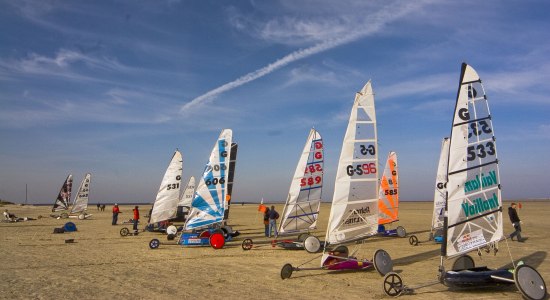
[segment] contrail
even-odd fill
[[[383,9],[374,15],[374,21],[369,25],[358,24],[359,29],[345,36],[328,40],[308,48],[295,51],[272,63],[264,67],[242,76],[235,80],[211,90],[206,93],[195,98],[181,107],[180,112],[185,113],[201,105],[213,101],[219,95],[230,90],[262,77],[293,62],[306,58],[313,55],[357,40],[368,35],[379,31],[384,25],[405,15],[417,8],[419,2],[411,1],[404,6],[397,9],[391,5]]]

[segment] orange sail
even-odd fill
[[[398,213],[399,199],[397,156],[396,152],[390,152],[388,156],[383,174],[380,182],[379,197],[379,224],[386,224],[398,221]]]

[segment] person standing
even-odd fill
[[[265,208],[264,210],[263,223],[264,221],[265,231],[265,237],[269,237],[270,236],[269,231],[269,208]]]
[[[139,215],[139,208],[140,207],[136,206],[135,207],[133,210],[133,229],[134,231],[138,231],[138,227]]]
[[[512,241],[516,235],[517,237],[517,241],[520,242],[524,242],[524,239],[522,239],[521,234],[521,223],[522,223],[517,213],[516,209],[516,205],[515,203],[511,203],[511,205],[508,209],[508,213],[513,226],[514,226],[515,231],[511,234],[510,233],[510,238]]]
[[[97,203],[97,210],[100,211],[100,205],[101,207],[100,203]]]
[[[120,208],[119,210],[118,204],[115,203],[115,204],[112,210],[113,214],[112,219],[112,225],[116,225],[117,224],[118,216],[119,212],[120,214]]]
[[[274,232],[274,237],[277,237],[278,233],[277,230],[277,226],[276,222],[279,217],[279,215],[274,206],[271,206],[271,208],[269,211],[269,237],[271,237],[271,233]]]

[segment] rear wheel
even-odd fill
[[[306,238],[304,242],[304,247],[308,253],[316,253],[321,249],[321,245],[320,240],[316,237],[314,236],[310,236]]]
[[[457,258],[453,264],[452,269],[454,271],[470,269],[475,267],[475,263],[472,257],[468,255],[463,255],[458,258]]]
[[[415,246],[417,246],[419,242],[418,243],[418,239],[415,235],[411,235],[409,238],[409,244]]]
[[[129,229],[125,227],[120,230],[120,235],[124,237],[128,235],[129,233]]]
[[[280,273],[282,280],[290,278],[293,272],[293,268],[294,269],[291,264],[285,264],[282,268]]]
[[[151,249],[157,249],[160,245],[160,241],[157,239],[152,239],[149,243],[150,250]]]
[[[253,246],[253,242],[252,239],[247,239],[243,240],[243,241],[241,245],[242,249],[246,251],[251,250]]]
[[[375,269],[383,276],[387,274],[388,273],[393,271],[393,263],[390,256],[385,250],[380,249],[375,251],[373,262]]]
[[[399,226],[396,228],[397,234],[397,236],[401,238],[407,237],[406,236],[406,231],[404,227],[403,226]]]
[[[222,249],[225,244],[225,239],[222,233],[217,232],[215,233],[214,233],[210,236],[209,241],[210,246],[214,249]]]
[[[396,273],[395,272],[391,272],[385,275],[383,285],[384,291],[388,296],[395,297],[400,296],[403,291],[403,286],[401,277]]]
[[[516,286],[523,296],[529,299],[537,300],[545,298],[547,293],[546,286],[544,280],[540,274],[533,268],[527,265],[521,265],[515,268],[514,275],[514,279]]]

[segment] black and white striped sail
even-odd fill
[[[170,219],[176,217],[179,198],[183,164],[181,151],[176,150],[173,155],[162,180],[154,203],[149,222],[152,224]]]
[[[447,173],[447,166],[449,151],[449,138],[443,138],[442,142],[438,166],[436,177],[434,197],[434,206],[432,219],[431,232],[433,233],[438,230],[442,230],[444,223],[444,216],[446,199]]]
[[[72,174],[69,174],[63,184],[60,190],[52,208],[52,212],[62,211],[64,210],[68,210],[71,196],[72,184],[73,183]]]
[[[180,196],[180,200],[179,201],[178,206],[189,207],[190,207],[192,202],[195,190],[195,177],[191,176],[183,192]]]
[[[464,63],[462,68],[450,140],[448,163],[447,202],[447,213],[445,242],[442,248],[442,253],[449,258],[499,241],[503,237],[502,216],[502,202],[496,144],[493,125],[487,98],[479,76],[472,67]]]
[[[306,231],[316,228],[322,194],[324,161],[323,142],[321,135],[313,128],[310,131],[297,165],[290,187],[278,232],[281,235]]]
[[[89,190],[91,182],[91,174],[87,173],[81,182],[78,190],[73,202],[73,205],[70,212],[72,214],[78,214],[86,211],[87,209],[89,198]]]
[[[377,132],[374,98],[370,80],[355,97],[341,151],[335,182],[335,188],[326,236],[326,242],[331,245],[343,243],[368,237],[377,233],[378,225],[378,155]]]

